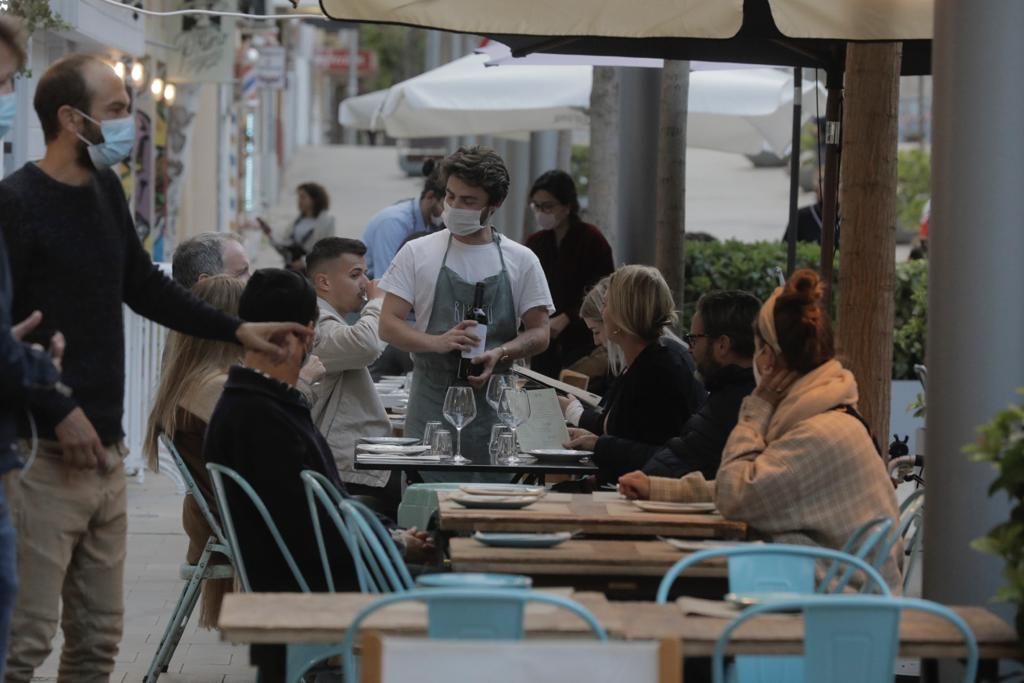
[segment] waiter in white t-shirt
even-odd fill
[[[477,417],[462,431],[462,453],[475,462],[489,463],[487,441],[496,417],[483,395],[492,372],[506,370],[514,359],[531,357],[545,350],[549,342],[548,316],[555,310],[542,266],[531,250],[498,233],[489,222],[508,194],[509,173],[501,157],[485,146],[459,149],[442,162],[442,178],[446,189],[443,216],[445,229],[407,243],[394,258],[379,286],[385,293],[379,325],[381,339],[413,355],[414,372],[406,418],[406,435],[420,438],[427,421],[441,421],[445,394],[456,379],[460,352],[472,350],[479,340],[474,333],[475,323],[462,320],[458,312],[471,309],[477,283],[484,283],[484,304],[490,315],[484,351],[472,361],[484,367],[478,376],[468,378],[476,393]],[[415,313],[415,323],[408,322],[410,312]]]

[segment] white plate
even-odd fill
[[[556,546],[572,538],[572,532],[539,533],[515,533],[481,532],[477,531],[472,537],[484,545],[494,547],[531,548],[546,548]]]
[[[389,445],[412,445],[419,444],[419,440],[411,437],[379,436],[381,437],[360,437],[359,443],[364,444]]]
[[[469,495],[482,496],[542,496],[546,494],[546,489],[542,486],[533,486],[510,484],[470,484],[461,486],[460,485],[459,490]]]
[[[357,448],[360,452],[377,454],[400,455],[415,455],[424,453],[430,450],[430,447],[425,445],[405,445],[383,444],[358,444]]]
[[[558,448],[552,449],[542,448],[540,449],[533,449],[525,452],[528,454],[543,457],[557,456],[572,457],[588,457],[594,452],[585,450],[563,449]]]
[[[530,497],[526,496],[513,496],[473,495],[457,492],[449,496],[450,500],[464,507],[471,508],[496,509],[519,509],[524,508],[540,500],[539,496]]]
[[[748,542],[709,540],[695,540],[672,538],[666,538],[658,537],[677,549],[688,552],[696,552],[709,549],[714,549],[748,544]]]
[[[661,513],[707,514],[716,512],[714,503],[679,503],[656,501],[633,500],[633,504],[643,511]]]

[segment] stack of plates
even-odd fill
[[[420,440],[410,437],[380,436],[376,437],[360,437],[357,442],[361,444],[386,445],[394,445],[405,446],[419,444]]]
[[[593,451],[554,448],[548,449],[533,449],[524,452],[527,454],[535,457],[539,460],[554,463],[576,464],[581,460],[593,455]]]
[[[459,490],[466,494],[478,496],[527,496],[531,497],[536,496],[543,496],[547,493],[545,487],[513,484],[467,484],[459,487]]]
[[[641,500],[632,500],[633,504],[640,509],[647,512],[662,513],[689,514],[708,514],[717,512],[715,504],[710,502],[694,503],[682,503]]]
[[[474,533],[473,538],[484,545],[495,547],[530,548],[547,548],[556,546],[573,538],[573,532],[537,533],[518,533],[478,532]]]
[[[459,491],[450,495],[448,499],[466,508],[493,509],[522,509],[540,500],[543,496],[517,495],[475,495]]]
[[[430,450],[430,447],[422,444],[416,444],[415,438],[413,445],[403,445],[392,443],[361,443],[357,445],[357,452],[384,455],[420,455],[425,453]]]

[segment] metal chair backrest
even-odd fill
[[[174,462],[185,483],[188,495],[192,496],[215,537],[216,541],[230,551],[230,545],[217,517],[213,514],[212,510],[201,489],[198,485],[190,469],[180,454],[173,441],[167,434],[161,434],[158,438],[171,455]]]
[[[804,654],[801,660],[803,676],[786,680],[825,681],[832,683],[870,683],[892,679],[899,642],[899,627],[901,610],[912,609],[934,614],[948,621],[963,634],[967,655],[963,683],[975,680],[978,652],[975,636],[961,617],[945,606],[924,600],[886,596],[844,595],[816,595],[796,599],[770,602],[745,609],[723,631],[715,645],[712,665],[713,683],[726,683],[724,660],[727,644],[738,627],[759,614],[800,611],[804,619]],[[741,675],[736,683],[749,683]]]
[[[419,602],[428,604],[428,638],[475,640],[521,640],[523,635],[522,621],[517,628],[510,628],[506,621],[496,619],[487,630],[474,620],[437,623],[429,610],[431,603],[443,602],[449,605],[460,601],[471,607],[477,607],[482,602],[493,604],[506,604],[515,602],[524,606],[529,603],[541,603],[555,606],[576,614],[588,625],[596,638],[601,641],[608,641],[606,630],[587,609],[573,601],[559,596],[518,589],[421,589],[386,595],[364,608],[357,614],[347,629],[342,645],[342,664],[347,680],[360,681],[354,662],[353,651],[362,623],[372,614],[391,605],[406,602]]]
[[[301,591],[310,592],[309,586],[282,537],[280,532],[261,498],[248,482],[234,470],[228,467],[213,463],[208,463],[207,468],[211,476],[216,502],[226,536],[235,560],[235,567],[243,590],[250,593],[252,589],[230,508],[228,504],[223,477],[229,477],[249,499],[269,531]]]
[[[318,502],[346,544],[356,573],[360,592],[381,592],[373,578],[368,572],[362,559],[358,544],[342,518],[341,505],[345,498],[333,483],[321,473],[311,470],[305,470],[300,475],[303,483],[328,589],[332,593],[336,591],[330,558],[326,545],[318,508]]]
[[[345,499],[340,502],[340,508],[347,527],[354,537],[362,561],[368,569],[367,575],[372,577],[381,592],[399,592],[412,590],[414,583],[389,533],[380,522],[374,512],[364,505],[352,499]]]
[[[665,603],[674,580],[685,570],[710,559],[727,558],[730,590],[737,593],[755,593],[778,592],[812,594],[816,591],[815,572],[816,562],[823,559],[861,571],[865,577],[865,585],[872,583],[884,595],[890,595],[890,590],[878,571],[865,560],[845,552],[813,546],[767,543],[708,549],[694,553],[676,562],[666,573],[659,586],[656,597],[656,602]]]
[[[881,570],[891,548],[887,536],[894,522],[886,516],[879,516],[865,523],[852,534],[841,551],[869,561],[877,569]],[[835,593],[842,592],[856,571],[849,563],[837,583],[833,584],[833,580],[843,564],[839,562],[833,562],[819,584],[816,593]],[[866,582],[861,590],[865,593],[868,586]]]
[[[925,489],[921,488],[914,491],[900,506],[900,522],[893,536],[892,543],[898,538],[903,540],[906,559],[903,569],[903,588],[905,594],[914,567],[917,559],[919,546],[922,536],[923,523],[924,519]]]

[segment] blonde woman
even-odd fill
[[[158,436],[164,434],[169,435],[207,500],[212,502],[213,496],[203,453],[203,443],[207,425],[223,389],[229,367],[241,361],[243,350],[240,345],[206,340],[173,332],[168,336],[160,384],[149,419],[144,447],[148,464],[155,472],[158,468]],[[199,281],[191,290],[196,296],[217,309],[236,316],[244,282],[231,276],[219,275]],[[185,496],[183,504],[183,525],[189,540],[187,560],[191,565],[198,561],[211,531],[193,497]],[[206,581],[200,617],[201,626],[213,628],[223,594],[231,589],[231,580]]]
[[[665,333],[676,321],[675,304],[667,283],[656,268],[630,264],[619,269],[610,276],[603,314],[604,333],[610,344],[621,350],[624,369],[606,398],[606,407],[599,423],[590,430],[572,430],[571,447],[592,450],[599,435],[605,434],[652,444],[661,444],[680,433],[683,425],[702,404],[706,395],[702,385],[695,377],[693,359],[677,337]]]

